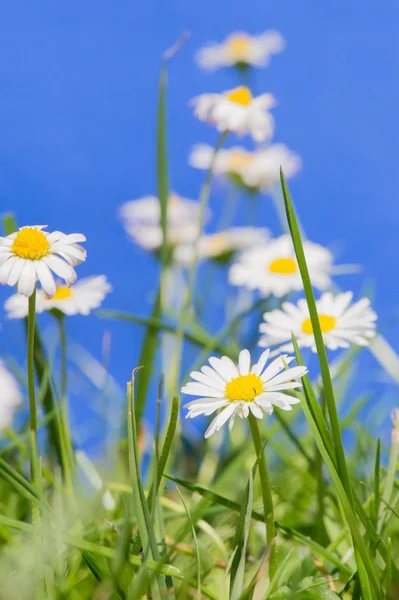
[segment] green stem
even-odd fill
[[[29,414],[30,451],[30,466],[31,480],[33,485],[37,490],[40,481],[39,472],[39,457],[37,439],[37,418],[35,392],[34,356],[35,317],[36,305],[36,286],[33,293],[29,298],[28,323],[28,349],[27,364],[28,376]]]
[[[61,407],[59,417],[60,440],[62,451],[62,459],[64,476],[71,498],[73,497],[73,481],[74,457],[73,448],[69,432],[67,388],[67,343],[65,325],[65,318],[63,313],[59,311],[53,311],[57,321],[59,330],[60,350],[60,375]]]
[[[189,269],[187,290],[185,296],[178,325],[176,337],[176,348],[173,359],[171,371],[170,390],[173,396],[177,391],[180,374],[181,359],[184,335],[185,328],[190,318],[191,313],[190,311],[195,288],[199,256],[200,241],[206,214],[213,176],[214,167],[217,155],[223,145],[229,131],[224,131],[220,136],[215,147],[214,153],[201,190],[199,200],[199,207],[198,228],[196,238],[194,244],[194,255]]]
[[[264,515],[266,528],[266,536],[267,544],[270,549],[269,570],[269,575],[270,581],[274,576],[277,569],[277,563],[276,546],[277,534],[274,517],[274,510],[269,478],[267,466],[258,424],[257,420],[250,412],[248,419],[254,444],[256,454],[259,461],[259,473],[264,511]]]

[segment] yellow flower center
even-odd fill
[[[56,300],[63,300],[71,297],[72,293],[72,289],[66,286],[58,286],[55,295],[51,298],[47,300],[51,301]]]
[[[282,275],[293,274],[297,272],[297,265],[296,261],[292,258],[288,257],[281,257],[283,258],[278,258],[274,260],[269,264],[268,268],[271,273],[280,274]]]
[[[249,47],[250,43],[250,39],[246,35],[240,34],[236,34],[229,37],[226,44],[226,48],[228,53],[231,58],[237,62],[246,62]]]
[[[225,391],[225,397],[230,401],[240,401],[251,402],[259,395],[263,392],[263,384],[261,378],[257,375],[250,373],[247,375],[240,375],[226,384]]]
[[[247,106],[251,103],[252,99],[252,93],[246,86],[240,86],[228,92],[224,95],[231,101],[240,105]]]
[[[335,328],[336,324],[336,318],[332,316],[320,314],[319,319],[320,327],[322,332],[325,333]],[[311,321],[312,319],[308,318],[303,321],[302,325],[302,329],[303,333],[309,334],[313,334],[313,329]]]
[[[233,172],[239,170],[248,166],[253,161],[253,157],[250,153],[238,151],[231,151],[228,157],[228,169]]]
[[[50,244],[42,231],[33,227],[27,227],[20,230],[17,234],[13,242],[11,249],[14,254],[20,258],[34,260],[39,260],[50,253]]]

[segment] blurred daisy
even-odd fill
[[[191,378],[195,381],[191,381],[182,388],[183,393],[199,397],[184,406],[189,409],[186,418],[192,418],[202,415],[212,415],[216,410],[222,409],[209,426],[205,433],[206,439],[219,430],[228,420],[230,432],[233,426],[235,417],[247,418],[250,411],[257,419],[263,419],[263,413],[272,414],[274,405],[286,411],[292,410],[292,405],[299,402],[296,398],[282,392],[302,386],[297,380],[308,372],[305,367],[299,366],[286,370],[285,368],[294,358],[284,355],[275,359],[266,367],[270,350],[263,352],[258,362],[251,368],[251,358],[248,350],[241,350],[237,367],[229,357],[218,358],[214,357],[209,358],[210,367],[206,366],[202,367],[201,372],[191,372]]]
[[[229,271],[229,280],[231,284],[245,287],[251,290],[259,290],[263,296],[273,295],[277,297],[281,297],[293,291],[302,290],[302,282],[291,239],[289,235],[284,235],[262,246],[245,251],[231,267]],[[333,267],[333,256],[326,248],[306,240],[303,245],[312,283],[316,288],[325,289],[329,287],[331,283],[330,277]]]
[[[215,126],[219,132],[231,131],[239,135],[250,134],[255,141],[260,142],[267,140],[274,134],[274,119],[268,111],[276,105],[274,97],[270,94],[263,94],[255,98],[247,87],[241,86],[224,93],[204,94],[193,99],[194,113],[199,120],[207,122]]]
[[[0,237],[0,283],[12,286],[17,285],[18,292],[28,297],[32,295],[37,281],[41,283],[44,292],[49,298],[56,294],[56,286],[53,273],[65,280],[68,286],[74,283],[77,277],[73,267],[84,261],[86,257],[86,251],[76,243],[87,240],[83,234],[71,234],[67,235],[58,231],[49,233],[42,230],[47,226],[27,226],[6,237]]]
[[[227,175],[237,180],[240,184],[252,189],[270,191],[280,182],[280,169],[282,165],[286,178],[292,178],[301,169],[301,160],[299,156],[291,151],[283,144],[275,144],[264,148],[260,148],[252,152],[240,146],[220,150],[215,157],[214,174]],[[194,147],[189,158],[190,165],[196,168],[206,170],[210,167],[215,150],[209,145],[201,144]]]
[[[57,283],[56,292],[52,298],[47,298],[42,289],[37,290],[36,303],[36,312],[39,313],[56,309],[67,315],[77,315],[75,314],[87,315],[94,309],[98,308],[101,304],[105,297],[112,289],[105,276],[93,276],[79,280],[75,285],[70,287]],[[7,299],[4,305],[5,310],[9,319],[22,318],[26,317],[28,313],[28,299],[24,296],[20,294],[15,294]]]
[[[266,228],[246,227],[232,227],[232,228],[213,234],[204,235],[200,238],[199,247],[199,259],[228,260],[237,251],[264,244],[269,239],[269,232]],[[194,257],[195,249],[194,244],[183,244],[175,248],[174,257],[175,261],[184,265],[190,265]]]
[[[154,196],[148,196],[125,203],[119,211],[126,231],[135,242],[142,247],[149,250],[156,250],[161,247],[163,238],[161,224],[161,215],[159,199]],[[167,218],[168,223],[167,230],[168,244],[172,247],[182,243],[192,242],[198,234],[199,218],[199,206],[197,202],[181,197],[176,194],[171,194],[168,199]]]
[[[369,300],[364,298],[353,304],[351,291],[334,296],[330,293],[324,293],[316,303],[320,325],[326,347],[332,350],[349,347],[351,344],[368,345],[370,341],[375,335],[375,322],[378,315],[371,309]],[[274,310],[263,314],[264,321],[259,328],[261,335],[259,346],[265,346],[278,345],[276,352],[292,350],[291,332],[293,332],[300,347],[310,347],[314,353],[316,349],[312,326],[306,301],[302,298],[296,305],[288,302],[283,303],[281,310]]]
[[[272,55],[281,52],[284,48],[284,40],[280,33],[273,31],[267,31],[259,35],[252,36],[244,32],[235,32],[231,34],[221,43],[214,43],[200,49],[196,57],[199,66],[207,70],[214,70],[221,67],[228,66],[245,66],[266,67],[269,63]]]
[[[22,396],[20,388],[14,376],[10,373],[1,359],[0,360],[0,431],[5,428],[9,427],[12,421],[15,412],[17,408],[22,402]]]

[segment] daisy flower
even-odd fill
[[[199,258],[204,259],[227,260],[237,251],[264,244],[269,239],[269,232],[266,228],[246,227],[232,227],[232,228],[213,234],[204,235],[200,238],[199,245]],[[183,244],[176,247],[174,254],[175,261],[186,266],[192,263],[195,251],[195,244]]]
[[[158,250],[162,245],[163,236],[161,225],[161,212],[159,199],[154,196],[147,196],[136,200],[129,201],[120,207],[120,214],[125,229],[131,238],[140,246],[148,250]],[[191,242],[195,239],[198,233],[199,221],[199,206],[197,202],[181,197],[176,194],[171,194],[168,199],[167,218],[167,230],[168,244],[172,247],[182,243]]]
[[[191,381],[182,388],[182,393],[199,397],[184,406],[189,409],[186,418],[194,418],[200,415],[210,415],[221,408],[217,416],[213,419],[205,433],[206,439],[219,430],[228,420],[230,432],[233,426],[235,417],[247,418],[250,412],[258,419],[263,419],[263,413],[272,414],[274,405],[286,411],[292,410],[292,405],[299,403],[298,399],[283,392],[301,387],[301,383],[296,381],[307,373],[307,369],[301,365],[286,370],[285,366],[292,362],[293,358],[283,355],[275,359],[266,367],[269,354],[269,349],[262,353],[257,363],[251,367],[251,357],[249,351],[244,349],[240,353],[237,367],[230,358],[224,356],[220,358],[213,357],[209,358],[209,366],[202,367],[201,372],[191,372],[191,378],[195,381]]]
[[[56,309],[67,315],[77,315],[75,314],[87,315],[94,309],[98,308],[101,304],[105,297],[112,289],[105,276],[93,276],[79,280],[76,284],[70,287],[63,285],[61,282],[57,282],[56,292],[53,297],[47,298],[42,289],[37,290],[36,294],[36,312],[39,313]],[[28,314],[28,299],[24,296],[20,294],[14,294],[3,303],[8,319],[25,318]]]
[[[19,385],[13,375],[8,370],[2,360],[0,358],[0,431],[5,428],[10,426],[15,412],[17,408],[22,402],[22,396]]]
[[[85,235],[76,233],[67,235],[58,231],[50,233],[44,231],[45,226],[27,226],[21,228],[16,232],[6,237],[0,237],[0,283],[12,286],[17,285],[18,292],[28,297],[32,295],[37,281],[41,283],[44,292],[49,298],[56,294],[56,286],[53,272],[64,280],[69,287],[78,279],[73,267],[84,261],[86,257],[86,251],[76,243],[86,241]]]
[[[203,94],[193,99],[194,113],[199,120],[207,122],[215,126],[219,132],[231,131],[240,135],[250,134],[255,141],[260,142],[270,139],[274,131],[274,119],[268,111],[276,105],[274,97],[270,94],[263,94],[257,97],[253,97],[251,92],[246,86],[241,86],[223,93]]]
[[[371,338],[375,337],[375,332],[377,315],[371,308],[368,298],[364,298],[352,304],[353,293],[349,292],[339,294],[335,296],[328,292],[323,294],[316,303],[319,321],[326,347],[332,350],[340,348],[348,348],[351,344],[355,344],[364,346],[369,344]],[[312,326],[306,301],[301,298],[297,304],[283,302],[281,310],[273,310],[263,315],[264,322],[259,327],[261,335],[259,346],[264,346],[278,345],[276,352],[293,350],[290,332],[294,333],[300,347],[310,347],[312,351],[316,353],[316,348]]]
[[[245,287],[251,290],[259,290],[262,295],[267,296],[271,294],[279,298],[290,292],[301,290],[303,286],[291,239],[289,235],[284,235],[271,241],[263,246],[245,251],[231,267],[229,271],[229,280],[231,284]],[[333,256],[327,249],[317,244],[305,240],[303,246],[312,282],[315,287],[323,290],[329,287],[331,283],[330,275],[333,268]]]
[[[270,191],[278,184],[280,177],[280,167],[282,166],[287,179],[293,177],[301,169],[301,160],[299,156],[291,151],[283,144],[275,144],[264,148],[260,148],[252,152],[240,146],[219,150],[215,158],[214,171],[215,175],[227,175],[237,180],[240,184],[252,189]],[[215,151],[210,145],[200,144],[194,147],[189,157],[189,164],[197,169],[209,170]]]
[[[230,66],[243,66],[266,67],[269,63],[272,55],[281,52],[284,48],[284,40],[280,33],[273,31],[267,31],[259,35],[252,36],[244,32],[235,32],[231,34],[221,43],[214,43],[200,49],[196,56],[197,61],[200,67],[207,70],[214,70],[221,67]]]

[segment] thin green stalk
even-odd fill
[[[61,398],[60,421],[59,425],[61,432],[61,443],[63,458],[64,475],[67,486],[72,498],[73,495],[73,481],[74,457],[73,448],[69,432],[68,406],[67,391],[67,343],[65,325],[65,318],[63,312],[57,311],[54,314],[58,323],[60,347],[60,382]]]
[[[274,509],[265,455],[263,449],[258,423],[255,417],[249,413],[248,419],[254,444],[256,455],[259,456],[259,476],[261,484],[261,488],[264,511],[264,517],[266,528],[266,537],[267,543],[270,548],[269,573],[270,580],[272,580],[277,570],[277,564],[276,547],[277,533],[274,518]]]
[[[36,409],[35,386],[34,359],[35,318],[36,306],[36,285],[33,293],[29,298],[28,321],[28,353],[27,360],[28,382],[29,408],[29,427],[30,449],[30,471],[32,484],[37,490],[41,498],[41,489],[40,485],[41,479],[39,475],[40,467],[40,463],[37,438],[37,416]],[[34,513],[37,508],[35,506]]]
[[[200,240],[203,229],[209,199],[213,175],[214,167],[217,155],[223,144],[229,132],[225,130],[220,136],[215,147],[210,166],[208,170],[200,193],[199,203],[198,229],[194,245],[194,253],[189,270],[188,283],[179,321],[178,326],[176,340],[177,341],[171,371],[172,375],[170,385],[173,394],[176,393],[180,376],[181,359],[184,335],[184,331],[190,316],[190,311],[194,294],[199,257]]]

